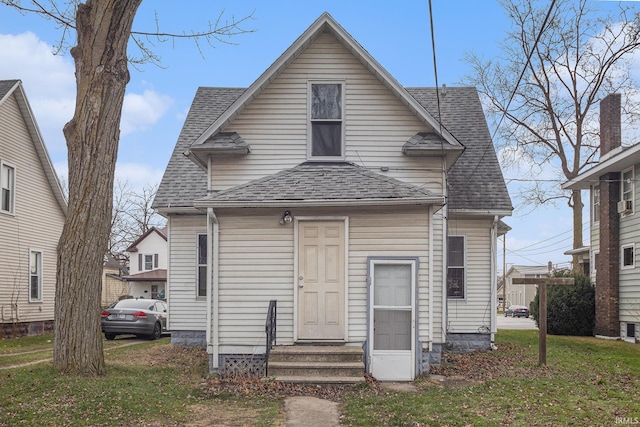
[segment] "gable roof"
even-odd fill
[[[166,241],[167,239],[166,228],[151,227],[130,245],[126,250],[128,252],[138,252],[137,245],[139,244],[151,234],[156,233]]]
[[[340,42],[414,113],[424,123],[438,132],[447,143],[455,147],[463,146],[427,111],[397,82],[389,72],[385,69],[342,27],[335,21],[329,13],[324,12],[246,91],[225,111],[225,112],[215,119],[207,129],[194,142],[194,146],[205,143],[212,136],[217,134],[228,124],[281,73],[285,70],[292,61],[324,32],[330,32]]]
[[[67,201],[54,168],[32,111],[27,99],[21,80],[0,80],[0,106],[12,95],[15,96],[22,116],[24,120],[42,166],[47,180],[55,198],[64,214],[66,215],[67,209]]]
[[[412,155],[433,151],[436,145],[446,144],[447,160],[458,158],[448,172],[448,208],[463,213],[510,215],[513,209],[497,158],[477,91],[471,87],[447,88],[442,90],[438,100],[437,88],[404,88],[383,68],[347,33],[326,12],[268,69],[248,89],[234,88],[199,88],[197,92],[154,200],[153,208],[178,211],[194,207],[194,200],[206,200],[207,193],[206,168],[202,156],[206,150],[223,151],[250,152],[250,146],[232,135],[224,134],[224,127],[230,122],[257,96],[261,93],[278,74],[324,31],[329,31],[346,47],[427,126],[434,129],[440,136],[415,135],[403,148],[405,154]]]
[[[442,122],[459,140],[464,141],[465,149],[449,172],[448,177],[449,188],[447,201],[450,209],[462,211],[489,211],[509,215],[512,209],[511,203],[492,142],[478,95],[476,89],[471,87],[447,87],[445,95],[440,97],[440,109]],[[195,206],[193,201],[207,197],[206,173],[183,154],[199,134],[246,90],[239,88],[229,88],[201,87],[197,91],[153,203],[154,208],[187,208]],[[408,88],[407,92],[417,100],[423,108],[437,114],[436,88]]]
[[[216,193],[196,202],[196,207],[275,207],[312,206],[397,205],[444,205],[444,197],[433,193],[421,187],[413,185],[370,171],[363,167],[349,163],[331,163],[305,162],[295,167]]]

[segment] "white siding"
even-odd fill
[[[636,323],[640,322],[640,257],[639,253],[640,249],[640,185],[637,179],[639,169],[635,166],[634,175],[636,178],[634,200],[635,205],[633,214],[620,217],[620,246],[626,245],[635,244],[635,269],[620,269],[619,294],[619,316],[621,322],[627,322]],[[621,262],[623,254],[621,250],[620,254]]]
[[[279,345],[293,343],[294,295],[294,226],[281,226],[278,221],[281,211],[266,211],[254,216],[218,214],[220,225],[219,295],[220,301],[219,321],[221,350],[244,345],[255,347],[264,345],[264,327],[269,299],[278,299],[277,337]],[[428,214],[426,209],[406,209],[401,213],[394,211],[359,212],[355,211],[331,212],[332,215],[349,217],[347,266],[349,305],[348,309],[349,341],[360,342],[366,340],[367,312],[367,257],[417,257],[420,263],[418,271],[418,302],[421,339],[426,341],[428,324]],[[295,215],[318,215],[318,211],[296,210]]]
[[[206,298],[196,298],[197,256],[197,234],[206,234],[207,230],[206,221],[206,215],[174,215],[169,218],[168,229],[169,250],[171,255],[168,268],[167,293],[170,328],[174,330],[199,330],[204,331],[206,327]]]
[[[156,232],[152,232],[143,240],[136,245],[138,251],[130,254],[130,274],[136,274],[144,271],[144,257],[143,260],[143,264],[142,269],[139,263],[139,254],[146,255],[151,255],[158,254],[158,266],[152,269],[167,269],[167,241]]]
[[[324,34],[306,50],[280,75],[224,130],[238,132],[252,148],[251,154],[237,158],[214,158],[211,189],[220,190],[271,174],[304,162],[307,158],[307,92],[309,80],[342,80],[345,85],[346,160],[379,171],[382,166],[389,167],[388,176],[419,184],[426,184],[428,188],[442,193],[442,168],[440,159],[432,159],[404,156],[401,151],[402,145],[418,132],[430,130],[351,54],[332,35]]]
[[[481,220],[468,219],[464,220],[451,219],[449,226],[449,235],[466,236],[466,294],[464,299],[448,299],[448,320],[447,329],[449,333],[478,333],[481,327],[490,327],[490,318],[496,307],[491,307],[491,255],[490,251],[491,231],[491,220],[487,219]]]
[[[0,160],[8,162],[16,167],[15,198],[15,215],[0,213],[0,283],[0,322],[23,322],[53,320],[57,259],[57,244],[64,222],[64,215],[54,196],[14,96],[10,96],[0,107]],[[43,254],[42,302],[29,302],[29,249],[41,250]],[[11,309],[11,304],[18,304],[17,320],[14,313]]]

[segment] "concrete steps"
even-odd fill
[[[345,384],[364,382],[364,373],[363,350],[359,347],[353,347],[341,345],[296,345],[294,346],[278,346],[271,349],[268,371],[268,375],[278,381],[297,383]]]

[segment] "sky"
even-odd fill
[[[160,43],[147,41],[161,60],[161,66],[147,64],[130,68],[131,77],[124,103],[116,176],[134,188],[160,182],[196,90],[199,86],[248,87],[324,12],[328,12],[384,67],[404,86],[434,86],[436,82],[428,1],[398,0],[392,2],[376,0],[323,0],[309,3],[291,0],[234,0],[229,2],[204,0],[174,1],[147,1],[142,2],[134,23],[135,31],[155,32],[157,25],[164,32],[183,33],[205,28],[219,19],[223,22],[252,16],[241,25],[249,32],[216,42],[213,47],[206,44],[195,45],[191,40]],[[0,5],[0,79],[21,79],[57,173],[64,178],[67,174],[66,149],[62,128],[73,115],[75,91],[74,64],[68,52],[53,56],[54,47],[60,42],[62,31],[51,22],[36,16],[22,15],[11,8]],[[456,86],[471,69],[464,61],[465,54],[474,52],[487,59],[500,54],[500,47],[510,24],[497,0],[432,0],[438,85]],[[523,206],[517,198],[518,168],[503,169],[515,209],[512,216],[504,219],[512,229],[506,237],[506,265],[546,265],[548,261],[567,267],[570,258],[562,253],[572,245],[572,221],[570,209],[564,204],[534,208]],[[500,238],[498,270],[502,271],[503,240]],[[585,228],[585,244],[589,230]]]

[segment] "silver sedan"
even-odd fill
[[[124,334],[133,334],[139,336],[145,336],[151,339],[157,339],[161,337],[163,332],[167,331],[167,306],[165,302],[160,300],[146,299],[125,299],[118,302],[113,306],[102,311],[101,316],[102,331],[103,331],[107,340],[113,340],[117,335]]]

